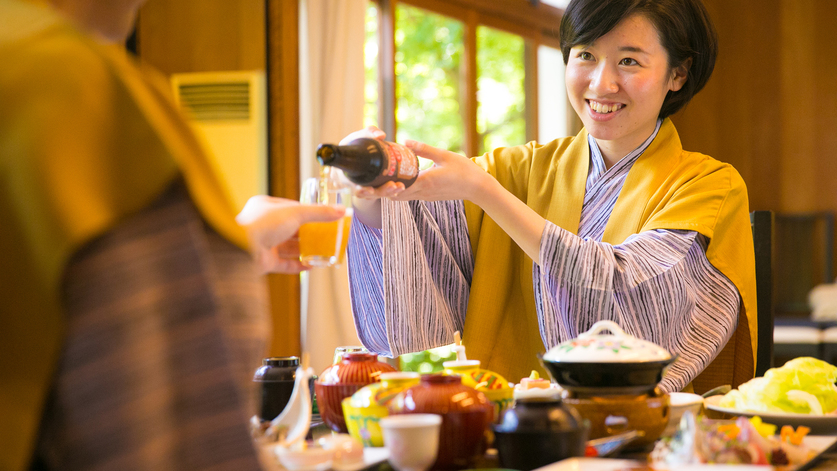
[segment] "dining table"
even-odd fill
[[[594,466],[591,460],[589,468],[585,467],[586,460],[582,459],[574,462],[572,467],[566,467],[575,471],[584,471],[588,469],[596,471],[607,469],[602,467],[602,459],[608,459],[613,460],[614,464],[618,463],[618,466],[614,466],[613,471],[656,471],[663,468],[653,468],[648,466],[648,457],[652,447],[643,449],[617,453],[610,457],[596,460]],[[789,471],[837,471],[837,439],[833,444],[815,458],[808,462],[795,468],[791,467]],[[499,460],[497,450],[489,448],[484,455],[473,463],[469,469],[480,469],[496,471],[504,469]],[[332,433],[330,429],[321,422],[315,421],[310,431],[309,438],[314,440]],[[396,471],[388,461],[383,461],[374,465],[354,470],[357,471]],[[538,469],[548,471],[553,468],[563,471],[555,463]],[[288,471],[277,462],[276,467],[268,471]],[[725,471],[734,471],[734,466],[725,468]],[[709,466],[706,470],[711,471]],[[752,471],[752,467],[747,470]]]

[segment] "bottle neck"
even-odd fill
[[[317,158],[322,165],[329,165],[342,169],[348,178],[360,184],[370,181],[380,174],[384,164],[383,150],[379,141],[364,138],[353,141],[346,145],[337,146],[329,144],[322,144],[317,151]]]

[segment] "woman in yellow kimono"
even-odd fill
[[[247,236],[237,224],[225,190],[214,175],[205,154],[170,99],[168,81],[135,63],[119,45],[128,34],[141,1],[57,0],[53,3],[0,0],[0,261],[0,470],[40,469],[260,469],[247,429],[252,374],[263,356],[268,327],[264,285],[245,248]],[[334,220],[342,215],[342,209],[304,207],[295,202],[260,196],[261,208],[250,208],[239,216],[259,244],[268,246],[261,258],[272,271],[299,272],[298,250],[293,260],[282,260],[276,248],[306,220]],[[270,222],[271,234],[260,231],[263,222]]]
[[[349,251],[351,293],[358,335],[368,348],[393,356],[451,343],[454,330],[462,330],[469,355],[514,381],[538,366],[537,354],[588,329],[596,320],[613,319],[631,334],[662,345],[678,357],[660,384],[666,390],[739,383],[753,376],[756,329],[754,260],[745,184],[734,168],[704,155],[684,151],[670,117],[706,84],[714,66],[717,35],[700,0],[573,0],[565,12],[560,30],[569,99],[585,126],[577,136],[546,143],[496,149],[472,160],[416,142],[406,142],[417,154],[435,161],[409,188],[393,183],[357,191],[368,200],[357,204]],[[714,374],[708,366],[724,350],[737,366]],[[372,128],[348,136],[384,138],[382,131]],[[699,375],[705,370],[712,377],[701,383]]]

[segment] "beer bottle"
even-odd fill
[[[407,147],[399,144],[368,138],[358,138],[345,145],[321,144],[317,150],[317,159],[321,164],[336,167],[342,169],[347,178],[358,185],[376,187],[390,181],[402,182],[407,188],[414,182],[418,175],[419,168],[417,156]]]

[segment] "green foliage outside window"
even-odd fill
[[[396,9],[395,40],[396,105],[397,141],[402,142],[408,139],[413,139],[456,152],[464,152],[464,126],[461,90],[462,74],[461,66],[464,54],[464,25],[459,21],[410,6],[398,5]]]
[[[477,131],[479,135],[479,154],[500,147],[524,144],[526,137],[525,108],[525,51],[524,40],[521,36],[482,26],[477,28],[477,52],[478,94]]]

